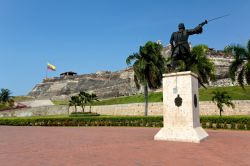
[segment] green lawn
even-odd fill
[[[234,87],[223,87],[209,88],[205,89],[203,88],[199,89],[199,97],[200,101],[211,101],[212,93],[212,91],[216,90],[225,91],[229,93],[229,94],[232,98],[232,100],[250,100],[250,86],[246,86],[244,91],[241,87],[236,86]],[[139,94],[137,95],[130,96],[124,97],[120,97],[104,100],[97,102],[96,102],[92,105],[108,105],[121,104],[136,103],[140,103],[144,102],[144,96],[143,94]],[[163,98],[162,93],[162,92],[153,92],[149,93],[149,102],[161,102]],[[54,101],[53,100],[54,104],[59,104],[64,105],[68,103],[68,101]]]
[[[53,100],[52,102],[56,105],[68,105],[68,101],[66,100]]]
[[[92,105],[103,105],[120,104],[137,103],[145,102],[144,101],[144,96],[143,94],[139,94],[137,95],[130,96],[124,97],[120,97],[104,100],[97,102],[96,102]],[[154,93],[149,93],[149,102],[159,102],[163,100],[162,93],[163,92],[156,92]]]
[[[232,100],[250,100],[250,86],[245,86],[245,90],[238,86],[233,86],[235,87],[217,87],[209,88],[205,89],[203,88],[199,90],[200,96],[200,101],[211,101],[212,91],[217,90],[224,91],[228,92],[228,93],[232,98]]]

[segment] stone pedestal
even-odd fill
[[[163,110],[164,126],[154,137],[155,140],[177,141],[186,142],[193,142],[198,143],[202,140],[208,137],[208,135],[204,129],[200,126],[199,105],[199,101],[198,84],[197,75],[189,71],[185,72],[181,72],[168,74],[163,74]]]

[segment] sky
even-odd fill
[[[185,23],[186,28],[193,28],[206,19],[210,19],[227,14],[232,14],[222,19],[210,22],[205,26],[202,34],[190,36],[189,41],[194,45],[201,44],[205,44],[212,48],[219,50],[230,44],[238,44],[245,45],[250,38],[250,0],[180,0],[176,1],[168,0],[21,0],[0,0],[0,88],[5,88],[10,89],[13,95],[26,95],[38,83],[42,82],[46,75],[46,66],[48,62],[56,66],[57,70],[53,72],[48,72],[48,77],[59,76],[61,72],[69,71],[73,71],[79,74],[94,73],[98,71],[115,71],[127,68],[125,61],[128,56],[133,53],[138,52],[139,47],[149,41],[155,41],[160,40],[163,45],[168,45],[172,32],[177,31],[178,24],[181,22]]]

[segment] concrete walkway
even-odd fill
[[[0,126],[0,165],[3,166],[131,166],[155,166],[180,165],[201,166],[205,165],[220,166],[226,165],[227,166],[233,165],[244,166],[250,165],[250,131],[208,130],[209,138],[200,144],[154,141],[153,137],[160,128],[143,128],[109,127],[20,127]]]

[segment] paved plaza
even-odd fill
[[[143,128],[121,127],[22,127],[0,126],[0,165],[3,166],[131,166],[144,166],[189,165],[195,166],[212,165],[210,166],[223,165],[229,166],[231,165],[244,166],[250,165],[250,131],[216,130],[205,130],[209,133],[209,138],[200,144],[158,141],[153,140],[154,135],[158,132],[160,128]]]

